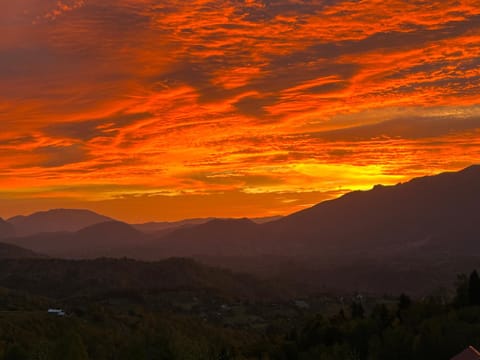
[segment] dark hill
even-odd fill
[[[15,228],[10,224],[1,218],[0,219],[0,239],[2,239],[15,236]]]
[[[6,220],[15,227],[17,237],[18,236],[26,236],[46,232],[74,232],[91,225],[112,220],[112,219],[88,210],[70,209],[55,209],[47,211],[38,212],[28,216],[17,216]]]
[[[20,237],[8,239],[5,241],[28,248],[53,257],[72,258],[120,257],[127,255],[129,249],[146,244],[147,236],[126,223],[114,221],[107,221],[107,222],[96,224],[72,233],[67,232],[51,233],[43,233],[26,237]]]
[[[228,256],[233,254],[238,256],[247,255],[260,251],[258,248],[257,236],[259,225],[250,220],[246,219],[215,219],[203,224],[191,227],[183,228],[174,231],[170,233],[158,240],[154,241],[148,249],[143,249],[143,251],[139,256],[150,258],[160,256],[164,257],[179,256],[200,256],[204,255],[219,256]]]
[[[187,219],[179,221],[167,222],[151,222],[139,224],[132,224],[136,229],[142,232],[152,234],[161,235],[165,235],[170,233],[178,229],[182,228],[186,228],[207,223],[214,220],[230,221],[231,220],[237,220],[239,219],[221,218],[194,218],[192,219]],[[272,216],[268,217],[251,218],[250,220],[258,224],[261,224],[274,221],[283,218],[280,216]]]
[[[218,269],[203,265],[188,259],[171,259],[151,263],[125,259],[69,260],[47,259],[43,260],[0,260],[0,287],[18,290],[26,291],[32,294],[59,298],[94,295],[115,291],[168,291],[187,290],[206,291],[214,294],[245,299],[252,298],[270,298],[275,296],[273,289],[247,275],[234,274],[227,270]]]
[[[99,238],[108,239],[114,244],[119,244],[121,245],[124,241],[128,242],[134,237],[140,238],[144,236],[144,234],[136,229],[132,226],[126,223],[121,222],[117,221],[109,221],[89,226],[80,230],[75,235],[83,239],[94,238]]]
[[[302,255],[315,254],[339,257],[358,256],[377,256],[396,255],[410,251],[443,252],[451,252],[467,254],[480,253],[480,226],[480,166],[473,166],[456,173],[447,173],[415,179],[409,182],[392,186],[377,186],[369,191],[349,193],[338,199],[324,202],[264,226],[280,246],[280,251],[287,247]]]
[[[13,245],[5,243],[0,243],[0,259],[22,259],[26,258],[29,259],[40,258],[44,258],[44,256],[38,254],[30,250]]]
[[[154,234],[155,233],[165,233],[173,231],[177,229],[182,228],[203,224],[210,221],[215,218],[195,218],[193,219],[187,219],[178,221],[166,222],[151,222],[139,224],[133,224],[134,227],[141,232]]]

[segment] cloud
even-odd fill
[[[340,185],[345,188],[360,188],[383,181],[387,183],[435,171],[458,169],[479,159],[480,49],[480,2],[476,0],[452,0],[427,2],[334,0],[241,0],[188,1],[122,0],[88,1],[21,0],[6,2],[0,17],[0,184],[6,197],[36,187],[66,201],[77,193],[91,202],[155,190],[179,197],[172,203],[185,209],[199,203],[184,194],[215,194],[211,211],[224,208],[228,200],[219,200],[222,192],[233,202],[249,191],[249,198],[268,193],[269,205],[281,211],[290,211],[272,194],[325,192]]]
[[[420,139],[439,138],[458,133],[463,133],[476,130],[480,130],[480,116],[466,117],[456,117],[451,115],[440,117],[403,117],[372,124],[356,126],[347,128],[310,134],[315,137],[331,141],[362,141],[383,138],[397,138],[415,140]]]
[[[63,138],[68,138],[83,141],[89,141],[97,137],[115,137],[122,128],[131,125],[140,120],[148,119],[154,115],[147,113],[141,113],[125,114],[119,113],[100,119],[93,119],[89,120],[68,122],[49,125],[42,129],[43,133],[49,136]]]

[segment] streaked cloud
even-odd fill
[[[192,209],[201,203],[207,215],[254,215],[286,213],[352,189],[364,189],[378,183],[395,183],[419,175],[460,168],[479,161],[480,149],[480,0],[415,1],[271,0],[168,1],[146,0],[19,0],[1,5],[0,22],[0,196],[9,206],[0,215],[26,212],[54,204],[81,204],[113,214],[121,203],[139,205],[142,198],[152,209],[143,211],[145,219],[154,217],[153,208],[169,204],[171,215],[159,211],[157,218],[200,216]],[[228,209],[238,201],[238,210]],[[120,215],[129,219],[128,211]]]

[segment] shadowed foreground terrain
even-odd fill
[[[156,263],[143,263],[126,259],[115,260],[107,259],[77,261],[44,259],[4,260],[0,261],[0,360],[55,359],[136,359],[195,360],[232,359],[311,360],[315,359],[402,360],[449,359],[469,345],[479,346],[480,318],[480,278],[476,272],[458,277],[456,291],[452,297],[439,294],[420,299],[411,299],[407,296],[375,296],[357,293],[305,295],[301,297],[283,292],[275,292],[276,287],[262,283],[250,277],[206,267],[190,260],[174,259]],[[65,312],[64,316],[47,313],[52,308]]]

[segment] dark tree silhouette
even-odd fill
[[[468,305],[469,303],[469,283],[468,278],[466,274],[459,274],[458,276],[457,274],[456,291],[456,296],[455,294],[454,304],[458,307],[463,307]]]
[[[400,312],[401,311],[408,309],[411,305],[412,302],[410,298],[406,295],[402,293],[399,298],[399,302],[398,306]]]
[[[468,292],[469,298],[469,304],[472,305],[480,305],[480,278],[476,270],[474,270],[471,274],[469,278]]]
[[[361,303],[356,301],[351,304],[351,314],[352,318],[363,318],[364,316],[364,309]]]

